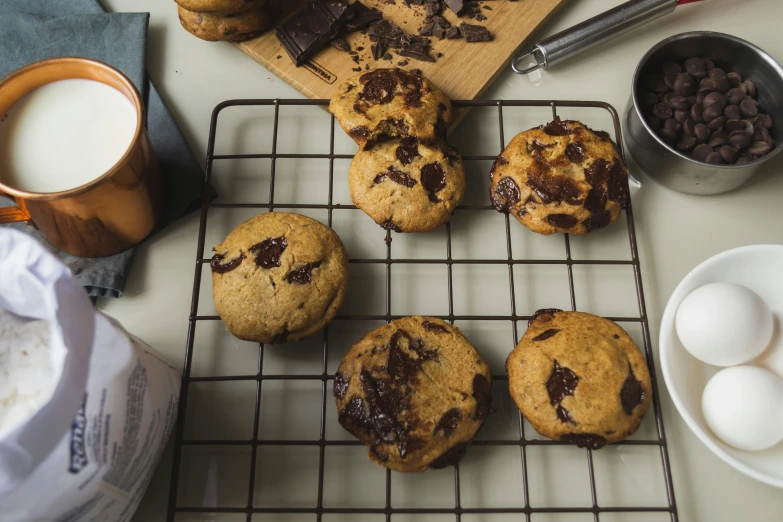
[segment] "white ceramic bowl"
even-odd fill
[[[727,463],[748,476],[775,487],[783,488],[783,442],[766,450],[753,452],[737,450],[723,443],[709,429],[702,414],[701,405],[702,393],[708,381],[720,368],[699,361],[683,348],[677,336],[675,328],[676,311],[684,298],[695,289],[706,284],[716,282],[728,282],[743,285],[756,292],[769,305],[775,320],[775,331],[771,345],[760,357],[749,364],[757,364],[773,371],[783,378],[783,337],[780,332],[783,319],[783,245],[755,245],[730,250],[714,256],[693,269],[678,285],[667,304],[662,321],[659,343],[661,367],[666,385],[676,407],[688,426],[709,449]]]

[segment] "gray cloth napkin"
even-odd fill
[[[77,56],[95,59],[111,65],[126,74],[135,84],[147,104],[147,130],[164,176],[167,192],[166,214],[159,228],[185,213],[200,207],[203,187],[203,173],[167,107],[145,71],[146,45],[149,13],[106,13],[98,0],[0,0],[0,78],[28,64],[48,58],[67,56]],[[57,252],[91,296],[120,297],[123,291],[135,248],[113,256],[95,259],[81,258]],[[44,241],[35,230],[24,225],[11,225],[18,227]],[[0,206],[11,204],[6,199],[0,199]]]

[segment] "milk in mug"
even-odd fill
[[[137,126],[137,115],[134,105],[119,90],[100,82],[82,79],[68,79],[54,82],[35,89],[13,104],[6,114],[0,117],[0,182],[10,187],[31,192],[44,193],[60,192],[82,186],[105,174],[121,159],[130,147]]]

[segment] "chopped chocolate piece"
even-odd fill
[[[436,193],[442,190],[446,185],[446,174],[440,163],[430,163],[421,168],[421,177],[422,185],[428,192],[428,197],[431,202],[438,202],[439,200]]]
[[[432,30],[432,35],[440,39],[444,39],[446,35],[446,31],[444,28],[437,24],[435,24]]]
[[[398,49],[403,47],[402,43],[403,31],[395,24],[387,20],[380,20],[373,23],[369,27],[368,34],[372,42],[382,42],[388,47]]]
[[[459,28],[455,26],[452,26],[446,31],[445,36],[448,39],[458,39],[462,37],[462,34]]]
[[[439,1],[429,1],[425,6],[425,13],[426,17],[430,18],[437,15],[441,13],[442,7]]]
[[[620,395],[622,407],[626,414],[631,415],[635,407],[641,403],[644,399],[644,391],[642,387],[642,384],[635,376],[632,368],[629,362],[629,375],[622,387]]]
[[[566,367],[561,367],[556,359],[554,362],[554,367],[552,373],[546,383],[546,386],[552,405],[558,404],[567,396],[573,396],[578,384],[579,379],[573,371]]]
[[[255,263],[265,269],[269,269],[281,266],[281,262],[280,257],[288,245],[286,238],[282,236],[277,238],[269,238],[257,244],[250,247],[249,251],[255,255]]]
[[[239,266],[246,257],[243,253],[238,257],[226,263],[222,263],[225,257],[225,254],[215,254],[210,261],[211,270],[215,273],[223,274],[233,270]]]
[[[410,57],[417,60],[431,62],[435,62],[435,60],[429,53],[429,43],[425,38],[419,37],[420,40],[415,41],[406,48],[399,52],[400,56]]]
[[[354,32],[366,27],[372,23],[383,19],[382,12],[366,7],[362,2],[356,1],[350,8],[352,19],[345,23],[343,30],[347,32]]]
[[[344,38],[338,37],[331,40],[330,43],[331,46],[341,51],[346,52],[352,51],[350,45]]]
[[[462,414],[459,408],[452,408],[443,415],[436,426],[434,431],[436,435],[441,432],[447,437],[451,435],[458,427],[462,419]]]
[[[306,284],[312,282],[312,271],[317,268],[319,268],[322,263],[322,261],[315,262],[306,264],[297,269],[292,270],[286,277],[287,282],[293,284]]]
[[[462,22],[459,27],[467,42],[484,42],[492,40],[492,35],[485,27],[464,22]]]
[[[421,75],[423,74],[423,71],[421,69],[415,68],[413,69],[411,69],[410,72],[414,74]]]
[[[286,52],[297,66],[301,65],[318,52],[333,38],[350,18],[350,11],[348,2],[339,0],[309,0],[305,7],[295,13],[279,25],[276,30],[276,34]]]
[[[432,36],[433,34],[433,29],[435,25],[433,22],[425,22],[419,30],[419,34],[422,36]]]
[[[463,10],[465,6],[464,0],[444,0],[444,2],[448,8],[452,10],[455,14],[459,15]]]
[[[532,341],[536,342],[546,340],[552,337],[562,330],[559,329],[551,328],[532,339]]]
[[[386,51],[385,45],[382,42],[371,44],[371,48],[373,57],[376,61],[382,58]]]
[[[393,56],[388,52],[387,52],[383,55],[383,59],[388,61],[393,59]]]

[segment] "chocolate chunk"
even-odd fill
[[[341,373],[335,373],[333,392],[335,397],[339,399],[343,399],[347,391],[349,384],[349,380],[345,378]]]
[[[629,375],[622,387],[620,394],[620,398],[623,409],[627,415],[631,415],[635,407],[643,401],[644,397],[644,391],[641,382],[635,378],[632,367],[629,362]]]
[[[390,179],[395,182],[406,187],[411,188],[417,184],[417,181],[408,174],[399,170],[395,166],[390,166],[387,174]]]
[[[286,277],[287,282],[291,284],[306,284],[312,282],[312,271],[322,265],[322,261],[316,261],[318,262],[309,263],[302,266],[297,269],[291,271]]]
[[[399,233],[404,231],[401,228],[390,219],[389,219],[379,224],[384,230],[391,230]]]
[[[368,127],[364,126],[358,126],[353,128],[349,132],[349,134],[354,137],[364,138],[368,137],[370,132]]]
[[[420,41],[414,41],[399,52],[399,55],[412,58],[420,61],[433,62],[437,61],[429,53],[429,42],[424,38],[419,37]]]
[[[462,419],[462,414],[459,408],[452,408],[443,415],[439,421],[434,431],[435,435],[441,432],[447,437],[451,435],[456,430]]]
[[[580,163],[584,160],[585,156],[585,150],[583,144],[578,142],[576,143],[569,143],[566,147],[565,154],[568,159],[574,163]]]
[[[243,253],[238,257],[226,263],[222,262],[225,257],[225,254],[215,254],[211,259],[210,266],[213,273],[223,274],[231,271],[238,267],[246,257]]]
[[[573,444],[581,448],[596,450],[600,449],[606,445],[607,441],[604,437],[595,434],[569,433],[561,436],[559,440]]]
[[[554,120],[541,127],[544,132],[552,136],[562,136],[566,135],[571,134],[571,130],[563,121],[556,117]]]
[[[367,7],[362,3],[357,1],[350,6],[350,20],[346,22],[342,29],[346,32],[354,32],[360,30],[374,22],[383,19],[383,14],[379,11]]]
[[[539,319],[543,322],[547,322],[551,321],[555,314],[564,311],[560,309],[550,308],[546,309],[540,309],[536,311],[533,315],[532,319],[529,320],[528,325],[529,326],[533,324],[533,322]]]
[[[439,200],[436,193],[442,190],[446,185],[446,173],[442,166],[438,162],[424,165],[421,170],[421,179],[422,185],[428,192],[428,197],[431,202],[438,202]]]
[[[350,44],[343,38],[337,37],[330,41],[330,45],[335,48],[341,51],[346,52],[350,52],[351,50]]]
[[[491,404],[492,400],[491,391],[491,386],[487,378],[481,374],[475,374],[473,381],[473,391],[472,395],[476,402],[476,408],[474,414],[474,420],[484,421],[489,415],[491,411]]]
[[[556,407],[556,413],[558,418],[561,422],[570,424],[577,425],[577,423],[573,418],[568,410],[561,405],[559,403]]]
[[[616,202],[623,203],[629,198],[629,191],[627,175],[625,169],[619,162],[615,161],[610,171],[610,175],[608,183],[608,193],[609,199]]]
[[[361,397],[353,397],[342,409],[338,416],[338,422],[348,431],[358,437],[360,437],[362,432],[366,432],[370,430],[369,416],[367,407],[364,401]]]
[[[609,211],[602,211],[586,219],[583,223],[585,227],[588,232],[604,228],[609,225],[611,219],[611,215]]]
[[[383,57],[386,52],[385,44],[378,42],[380,43],[375,43],[371,45],[371,50],[374,60],[379,60]]]
[[[445,33],[445,38],[448,39],[457,39],[462,38],[462,34],[459,28],[455,26],[451,26],[453,27],[448,28]]]
[[[602,187],[590,189],[584,203],[584,208],[591,212],[596,213],[602,212],[605,209],[607,200],[606,191]]]
[[[395,154],[398,160],[404,165],[408,165],[413,162],[415,158],[420,156],[418,148],[417,139],[408,137],[403,139],[401,143],[396,149]]]
[[[500,212],[508,212],[511,208],[514,205],[520,201],[521,197],[520,191],[515,181],[509,177],[504,177],[498,184],[496,189],[492,195],[491,199],[494,207]]]
[[[462,22],[459,27],[461,32],[464,37],[466,42],[474,43],[475,42],[486,42],[492,40],[492,35],[486,27]]]
[[[545,331],[539,335],[532,339],[532,341],[536,342],[546,340],[552,337],[561,331],[560,329],[556,329],[552,328]]]
[[[547,221],[552,225],[556,227],[568,229],[576,225],[578,222],[577,218],[573,216],[565,214],[551,214],[547,216]]]
[[[465,6],[465,2],[462,0],[443,0],[447,7],[451,10],[458,15],[462,12]]]
[[[407,91],[405,95],[406,104],[410,107],[420,107],[424,87],[422,78],[398,69],[377,69],[361,76],[360,82],[363,86],[363,90],[359,95],[360,100],[369,104],[389,104],[397,94],[397,89],[400,88]]]
[[[305,6],[280,24],[276,30],[277,37],[291,59],[298,67],[318,52],[331,40],[336,36],[343,26],[350,18],[351,11],[347,2],[343,0],[309,0]]]
[[[573,371],[566,367],[561,367],[555,359],[552,373],[546,383],[546,386],[552,405],[558,404],[567,396],[573,396],[578,384],[579,379]]]
[[[387,46],[393,48],[398,49],[403,47],[403,42],[404,32],[395,24],[387,20],[380,20],[370,24],[368,32],[370,40],[374,42],[382,42]]]
[[[577,205],[582,204],[582,195],[581,190],[570,177],[555,175],[551,174],[551,167],[546,163],[539,161],[534,161],[529,168],[527,173],[528,175],[527,184],[540,199],[545,203],[549,203],[557,201],[563,201],[569,204]]]
[[[461,443],[448,450],[439,457],[430,463],[429,467],[433,469],[442,469],[449,466],[453,466],[459,463],[466,453],[467,447],[467,443]]]
[[[280,257],[288,245],[286,238],[283,236],[276,238],[269,238],[253,246],[248,250],[255,255],[255,263],[263,268],[268,269],[281,266],[281,262]]]
[[[441,333],[449,333],[449,330],[445,327],[439,324],[433,323],[429,321],[424,321],[421,326],[426,330]]]

